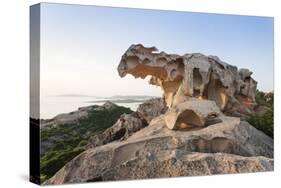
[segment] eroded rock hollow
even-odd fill
[[[136,78],[144,78],[151,76],[149,83],[161,87],[166,104],[169,109],[166,113],[166,123],[169,129],[173,129],[184,128],[192,126],[205,126],[220,121],[220,116],[226,115],[241,116],[250,114],[255,104],[255,95],[257,83],[251,76],[252,72],[247,69],[239,69],[235,66],[226,63],[215,56],[207,56],[199,53],[183,54],[185,55],[168,54],[164,52],[157,52],[157,47],[145,47],[140,44],[135,45],[131,45],[127,51],[122,56],[118,69],[119,75],[124,78],[128,73],[132,75]]]

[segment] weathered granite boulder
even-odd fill
[[[251,110],[255,104],[255,95],[257,82],[251,77],[252,72],[246,69],[242,69],[238,70],[236,66],[229,65],[215,56],[208,56],[198,53],[180,55],[172,54],[168,54],[164,52],[156,53],[157,49],[155,47],[147,48],[140,44],[135,45],[131,45],[122,57],[118,69],[119,75],[123,77],[130,74],[136,77],[144,78],[147,76],[151,76],[150,83],[161,87],[167,106],[171,108],[185,101],[190,97],[195,97],[201,99],[206,99],[215,101],[221,110],[224,112],[230,111],[231,112],[242,110],[242,114],[246,109]]]
[[[165,113],[167,110],[168,109],[165,103],[165,100],[161,98],[154,98],[152,99],[146,100],[145,102],[139,105],[136,111],[139,115],[140,116],[144,119],[145,119],[148,124],[149,124],[152,119],[160,115]]]
[[[173,108],[171,108],[166,112],[165,117],[166,124],[169,129],[190,128],[195,126],[200,127],[201,127],[217,123],[221,121],[219,117],[222,114],[214,101],[206,100],[202,100],[195,98],[191,98],[187,101],[179,104]]]
[[[152,99],[146,100],[145,102],[139,105],[136,111],[130,114],[124,114],[120,116],[120,117],[114,125],[106,130],[102,133],[97,135],[90,139],[90,143],[88,144],[86,148],[90,148],[99,146],[115,141],[120,140],[124,140],[134,133],[138,131],[148,125],[152,119],[160,115],[165,113],[167,109],[165,102],[162,98],[154,98]]]
[[[120,116],[120,117],[115,124],[111,127],[107,129],[102,133],[97,135],[90,139],[89,143],[86,147],[86,148],[90,148],[100,146],[118,140],[123,140],[127,138],[133,133],[143,128],[148,125],[146,121],[141,117],[140,117],[138,113],[134,112],[130,114],[124,114]]]
[[[118,180],[148,178],[205,175],[243,172],[247,173],[250,172],[273,171],[273,140],[247,123],[242,121],[238,118],[222,116],[222,122],[214,124],[198,130],[180,131],[171,130],[166,127],[164,115],[160,115],[152,120],[149,125],[133,134],[124,141],[111,142],[105,145],[87,150],[69,162],[50,179],[44,184],[58,184],[79,182]]]

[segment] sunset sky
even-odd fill
[[[215,55],[224,61],[240,68],[247,68],[254,72],[252,76],[258,83],[258,89],[265,91],[273,91],[273,70],[274,64],[273,53],[274,47],[273,18],[267,17],[241,16],[196,13],[169,11],[135,9],[55,4],[48,4],[42,3],[41,9],[41,95],[48,96],[66,94],[80,94],[101,96],[122,95],[161,95],[160,88],[148,84],[147,80],[135,79],[129,75],[124,78],[120,78],[116,70],[122,55],[131,44],[141,43],[146,47],[155,46],[162,52],[181,54],[199,52],[207,55]]]

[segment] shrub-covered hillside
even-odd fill
[[[40,159],[41,177],[41,183],[48,179],[53,175],[69,161],[79,154],[84,151],[84,146],[88,143],[88,139],[93,136],[102,132],[106,129],[112,126],[117,120],[121,114],[133,112],[129,108],[121,107],[114,104],[113,108],[98,110],[94,108],[88,112],[88,116],[85,118],[79,118],[76,123],[64,124],[56,126],[52,126],[45,129],[41,129],[41,145],[43,144],[48,147],[41,155]]]

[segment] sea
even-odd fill
[[[134,111],[136,110],[139,105],[140,104],[146,99],[150,98],[148,97],[144,98],[142,97],[138,99],[134,96],[134,101],[125,102],[128,100],[126,98],[122,97],[122,99],[118,98],[110,97],[111,98],[93,97],[84,97],[86,96],[81,97],[77,96],[73,97],[69,96],[48,96],[46,97],[41,97],[40,104],[40,118],[43,119],[50,119],[54,117],[59,114],[66,113],[67,113],[78,110],[79,107],[82,107],[94,105],[103,105],[106,100],[107,100],[111,101],[120,106],[128,107],[129,108]],[[120,103],[113,100],[121,100],[121,102]],[[132,98],[128,98],[129,101]]]

